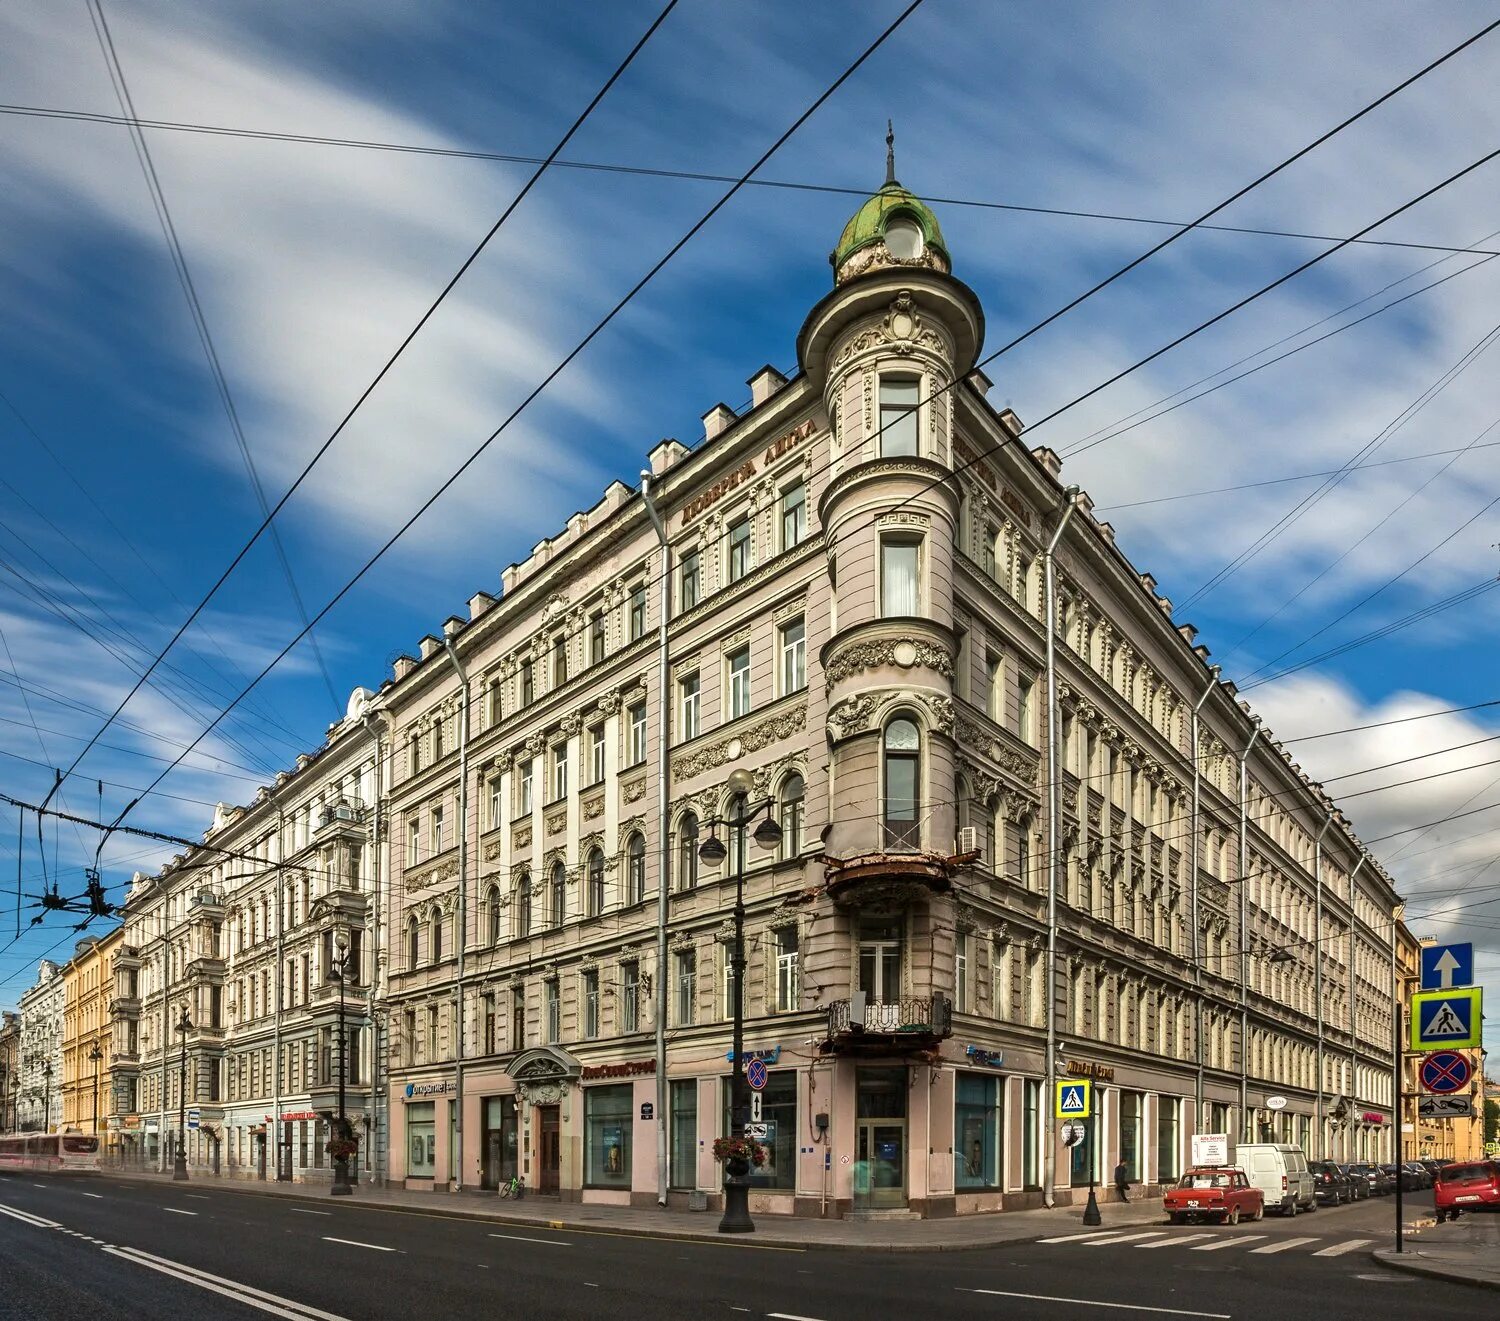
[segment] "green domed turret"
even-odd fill
[[[894,179],[893,133],[887,132],[887,178],[883,187],[863,204],[846,225],[830,258],[837,285],[865,271],[897,265],[911,265],[951,272],[951,259],[937,219],[930,207]]]

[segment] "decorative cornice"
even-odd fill
[[[730,737],[698,749],[677,759],[672,766],[674,778],[689,779],[714,769],[749,752],[755,752],[793,735],[806,727],[807,703],[801,702],[786,710],[772,715]]]

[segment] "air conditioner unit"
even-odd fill
[[[958,831],[956,853],[963,854],[971,852],[981,853],[979,861],[983,861],[979,832],[977,827],[970,826],[962,828]]]

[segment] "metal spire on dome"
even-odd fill
[[[885,183],[889,185],[897,182],[895,173],[894,158],[894,135],[892,121],[888,118],[888,132],[886,137],[887,153],[887,167]]]

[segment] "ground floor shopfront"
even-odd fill
[[[1086,1142],[1069,1148],[1052,1122],[1040,1052],[948,1040],[936,1057],[822,1055],[803,1038],[750,1044],[745,1055],[765,1065],[765,1082],[751,1111],[769,1158],[752,1176],[752,1211],[813,1216],[886,1211],[945,1216],[1041,1206],[1047,1173],[1045,1144],[1052,1135],[1054,1201],[1065,1203],[1084,1199],[1090,1179],[1109,1188],[1121,1162],[1137,1195],[1152,1195],[1189,1166],[1194,1131],[1248,1136],[1309,1146],[1316,1128],[1316,1098],[1289,1094],[1273,1109],[1263,1087],[1249,1091],[1250,1123],[1242,1126],[1238,1079],[1205,1078],[1202,1128],[1194,1126],[1194,1072],[1176,1061],[1069,1059],[1069,1073],[1094,1082],[1095,1107]],[[454,1070],[416,1070],[390,1088],[390,1167],[393,1183],[412,1189],[489,1191],[516,1176],[530,1194],[601,1203],[647,1205],[656,1202],[658,1117],[663,1118],[671,1202],[718,1206],[722,1171],[712,1155],[712,1140],[728,1130],[730,1060],[724,1050],[672,1051],[661,1116],[654,1059],[586,1056],[555,1045],[465,1066],[461,1100]],[[1390,1136],[1382,1115],[1367,1114],[1334,1135],[1349,1159],[1378,1159]]]

